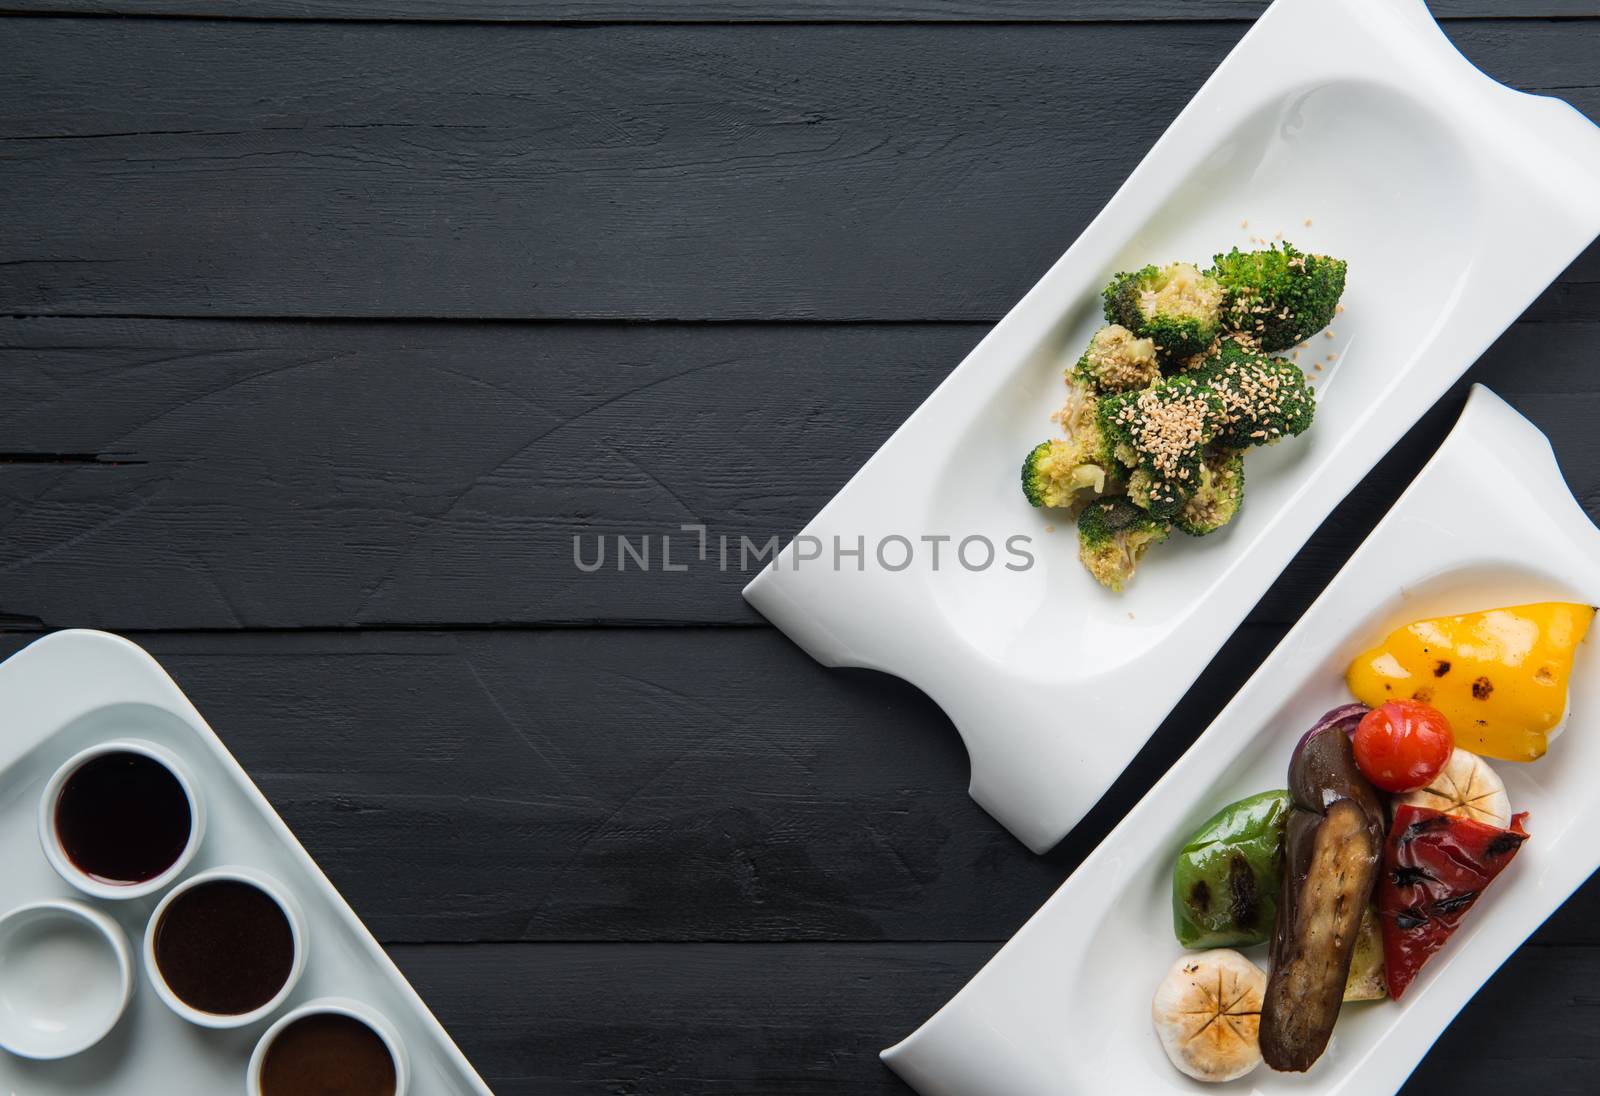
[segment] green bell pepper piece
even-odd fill
[[[1287,791],[1277,790],[1257,794],[1229,805],[1207,820],[1184,845],[1175,864],[1173,879],[1174,930],[1180,944],[1188,948],[1239,947],[1266,942],[1272,933],[1277,910],[1283,859],[1283,835],[1290,804]]]

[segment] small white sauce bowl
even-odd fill
[[[395,1096],[407,1096],[409,1085],[409,1062],[397,1032],[387,1019],[360,1002],[346,998],[326,997],[311,1001],[292,1010],[273,1023],[262,1036],[251,1055],[246,1074],[246,1096],[262,1096],[261,1075],[268,1051],[279,1034],[294,1022],[309,1016],[328,1014],[347,1016],[362,1022],[378,1035],[389,1051],[395,1070]]]
[[[227,1029],[244,1027],[264,1018],[277,1009],[292,992],[302,975],[306,964],[307,937],[299,907],[281,884],[264,873],[245,867],[219,867],[196,874],[170,890],[156,906],[147,924],[142,946],[143,960],[147,978],[159,998],[179,1016],[199,1026],[214,1029]],[[201,885],[219,881],[241,882],[255,887],[270,896],[284,914],[291,932],[293,947],[292,965],[284,984],[272,998],[252,1011],[238,1014],[211,1013],[195,1008],[181,999],[165,981],[155,954],[156,937],[162,917],[170,905],[183,894]]]
[[[201,797],[183,765],[173,753],[153,743],[135,738],[105,742],[84,750],[68,759],[47,782],[39,803],[38,821],[40,838],[46,858],[60,876],[83,893],[99,899],[120,900],[145,897],[167,886],[187,869],[200,846],[205,832],[205,814]],[[84,764],[98,757],[118,752],[127,752],[149,757],[162,765],[173,774],[188,800],[191,824],[188,842],[173,864],[159,875],[141,883],[113,883],[91,877],[74,865],[62,847],[56,824],[56,808],[66,781]]]
[[[0,917],[0,1047],[25,1059],[60,1059],[86,1051],[108,1034],[123,1015],[133,988],[133,964],[128,936],[110,917],[77,902],[63,899],[42,901],[22,906]]]

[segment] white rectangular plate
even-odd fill
[[[1036,852],[1054,845],[1098,799],[1317,525],[1406,430],[1600,231],[1600,130],[1563,102],[1516,93],[1486,78],[1455,51],[1418,0],[1278,0],[1245,37],[1068,252],[744,593],[751,603],[823,664],[877,668],[911,681],[933,697],[959,729],[970,755],[972,796]],[[1301,361],[1337,356],[1317,375],[1318,421],[1303,438],[1249,456],[1245,508],[1230,528],[1202,540],[1179,537],[1153,550],[1126,594],[1102,591],[1079,566],[1071,520],[1027,506],[1017,485],[1022,456],[1054,431],[1047,416],[1064,400],[1061,376],[1101,321],[1099,290],[1115,271],[1180,259],[1196,261],[1280,232],[1300,247],[1349,259],[1346,310]],[[1016,534],[1031,537],[1032,568],[965,570],[954,556],[960,540],[981,535],[1000,550]],[[909,568],[890,572],[874,552],[891,535],[921,546]],[[926,536],[951,536],[936,567]],[[892,543],[884,559],[897,566],[905,549]]]
[[[451,1039],[174,682],[146,652],[122,638],[91,631],[65,631],[44,637],[0,664],[0,708],[5,714],[5,731],[0,737],[0,865],[6,909],[46,897],[75,897],[109,914],[123,926],[138,953],[149,916],[164,891],[145,899],[107,902],[84,898],[58,876],[43,857],[37,823],[38,799],[49,776],[77,751],[104,740],[133,736],[164,746],[182,758],[206,802],[207,822],[204,840],[186,876],[220,865],[251,866],[278,879],[299,902],[307,927],[307,966],[296,989],[274,1016],[238,1031],[205,1031],[182,1020],[159,1000],[136,961],[136,991],[122,1020],[100,1044],[81,1055],[58,1061],[29,1061],[0,1051],[0,1092],[33,1096],[230,1096],[244,1093],[246,1066],[253,1046],[273,1018],[314,997],[335,996],[359,999],[391,1020],[408,1052],[414,1094],[491,1095]]]
[[[1217,719],[1028,923],[957,996],[912,1036],[884,1053],[884,1060],[924,1096],[1057,1096],[1130,1091],[1146,1096],[1211,1090],[1361,1096],[1397,1090],[1449,1022],[1496,969],[1600,864],[1600,803],[1592,789],[1600,764],[1600,641],[1585,642],[1573,671],[1570,721],[1544,758],[1532,764],[1495,763],[1516,811],[1528,811],[1531,838],[1444,949],[1429,962],[1402,1001],[1346,1008],[1324,1057],[1305,1075],[1277,1074],[1262,1067],[1233,1085],[1207,1087],[1174,1070],[1153,1031],[1149,1010],[1156,985],[1183,950],[1172,935],[1172,861],[1187,836],[1215,810],[1250,793],[1285,786],[1288,758],[1299,737],[1325,711],[1350,700],[1343,678],[1348,661],[1397,626],[1424,617],[1550,599],[1600,604],[1600,534],[1569,494],[1545,437],[1501,400],[1480,386],[1444,445],[1323,594]]]

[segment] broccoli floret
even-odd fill
[[[1221,331],[1224,289],[1221,283],[1191,264],[1179,262],[1159,268],[1151,264],[1140,270],[1117,275],[1104,291],[1106,320],[1130,330],[1136,337],[1152,339],[1158,351],[1170,360],[1184,358],[1205,349]]]
[[[1222,413],[1222,404],[1217,394],[1188,374],[1163,381],[1147,389],[1101,399],[1099,414],[1102,433],[1111,446],[1114,457],[1130,468],[1129,497],[1153,516],[1169,521],[1198,487],[1203,455]]]
[[[1252,335],[1264,351],[1285,350],[1330,324],[1345,286],[1347,263],[1343,260],[1303,253],[1286,242],[1281,246],[1246,253],[1237,249],[1215,256],[1211,274],[1224,288],[1223,320],[1225,327]]]
[[[1067,440],[1072,441],[1082,440],[1094,452],[1101,446],[1097,411],[1099,399],[1091,389],[1069,377],[1066,386],[1068,394],[1063,406],[1052,418],[1059,423]]]
[[[1097,391],[1111,393],[1146,387],[1161,378],[1161,371],[1154,340],[1147,338],[1139,338],[1121,324],[1110,324],[1097,331],[1069,377]]]
[[[1169,524],[1153,517],[1124,498],[1114,497],[1095,501],[1085,508],[1078,518],[1079,556],[1084,565],[1100,584],[1118,592],[1132,577],[1139,561],[1149,546],[1166,539],[1172,529]]]
[[[1099,495],[1116,482],[1117,468],[1103,445],[1098,429],[1092,428],[1072,441],[1048,440],[1034,447],[1024,460],[1021,471],[1023,494],[1034,507],[1070,508],[1091,497]]]
[[[1243,453],[1237,450],[1218,450],[1208,452],[1201,466],[1200,485],[1192,497],[1185,503],[1175,519],[1175,526],[1188,535],[1202,536],[1215,531],[1232,520],[1242,505],[1244,486],[1244,470]]]
[[[1228,449],[1263,445],[1304,432],[1312,424],[1316,406],[1314,393],[1303,372],[1293,363],[1274,358],[1224,339],[1217,354],[1195,373],[1184,374],[1209,387],[1219,398],[1221,409],[1215,423],[1214,444]]]

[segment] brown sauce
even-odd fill
[[[292,1022],[275,1037],[268,1048],[262,1066],[260,1084],[263,1096],[394,1096],[397,1081],[394,1062],[383,1039],[364,1022],[341,1014],[315,1013]]]
[[[180,894],[166,907],[155,930],[154,951],[159,971],[174,995],[195,1010],[222,1015],[242,1015],[269,1003],[288,980],[294,961],[294,941],[287,915],[270,895],[246,882],[220,879],[200,884]]]

